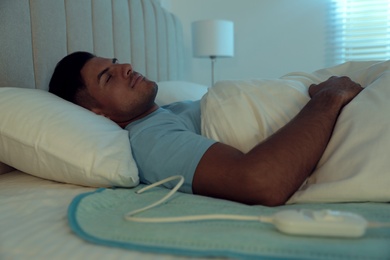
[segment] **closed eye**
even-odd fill
[[[110,80],[112,76],[109,74],[107,76],[106,82],[107,84]]]
[[[107,76],[106,83],[108,83],[112,77],[112,75],[107,73]],[[114,58],[112,60],[113,65],[114,64],[118,64],[119,63],[118,59]]]
[[[105,76],[107,77],[105,83],[109,82],[111,78],[112,75],[110,74],[109,73],[110,68],[108,67],[103,70],[97,75],[97,79],[98,83],[99,83],[103,75],[107,75]],[[119,61],[115,58],[114,58],[111,60],[112,64],[117,64],[118,62]]]

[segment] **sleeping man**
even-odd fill
[[[77,52],[67,56],[58,63],[51,79],[49,91],[65,99],[110,119],[128,131],[134,158],[138,164],[141,183],[152,183],[173,175],[183,175],[186,183],[181,189],[185,192],[226,199],[249,204],[258,204],[270,206],[283,205],[312,173],[324,152],[330,139],[341,110],[362,91],[362,87],[346,76],[332,77],[318,84],[311,84],[308,90],[309,100],[295,116],[284,126],[261,142],[254,144],[251,150],[243,152],[231,146],[201,135],[201,110],[200,101],[175,103],[162,107],[157,106],[155,99],[158,89],[157,84],[133,70],[131,64],[120,64],[117,60],[98,57],[86,52]]]

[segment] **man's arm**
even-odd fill
[[[217,143],[210,147],[203,156],[197,167],[193,181],[193,192],[197,194],[226,199],[249,204],[258,204],[273,206],[284,204],[312,172],[323,153],[329,141],[337,119],[342,108],[352,100],[363,88],[346,77],[332,77],[321,84],[310,86],[309,91],[311,99],[295,118],[277,132],[245,154],[234,148],[221,143]]]

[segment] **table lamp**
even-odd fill
[[[214,84],[214,65],[216,58],[229,57],[234,57],[234,25],[232,21],[222,20],[202,20],[200,21],[196,21],[192,23],[193,56],[201,58],[204,57],[209,57],[211,60],[211,67],[212,87]]]

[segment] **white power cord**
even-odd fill
[[[181,187],[184,182],[183,176],[177,175],[152,184],[141,189],[136,192],[138,194],[169,181],[180,180],[171,191],[161,199],[145,207],[127,213],[124,217],[127,221],[150,223],[166,223],[211,220],[228,220],[251,221],[258,221],[272,224],[281,232],[293,235],[326,236],[341,237],[359,237],[363,236],[367,228],[390,227],[390,223],[382,223],[368,222],[361,216],[353,213],[330,210],[310,210],[304,209],[288,210],[284,210],[277,212],[271,216],[253,216],[239,215],[217,214],[198,215],[173,217],[155,217],[151,218],[147,217],[135,217],[135,215],[155,207],[163,203],[167,200]]]
[[[149,205],[143,208],[138,209],[130,212],[125,215],[125,219],[128,220],[135,221],[139,221],[138,218],[133,217],[133,215],[137,214],[157,206],[161,204],[167,200],[181,187],[184,182],[184,177],[179,175],[175,176],[172,176],[158,182],[154,183],[139,190],[135,193],[139,194],[152,188],[176,179],[180,179],[177,185],[166,195],[161,199],[152,204]]]
[[[272,223],[272,217],[256,216],[233,215],[219,214],[196,215],[192,216],[172,217],[157,218],[139,217],[135,217],[134,215],[145,211],[155,207],[163,203],[167,200],[181,187],[184,182],[184,177],[180,175],[176,175],[178,176],[173,176],[152,184],[141,189],[135,193],[139,194],[152,188],[165,183],[171,181],[178,179],[179,181],[173,189],[166,195],[161,199],[143,208],[138,209],[125,214],[124,218],[129,221],[141,222],[148,223],[161,223],[184,222],[192,221],[215,220],[231,220],[252,221],[256,221],[267,222]]]

